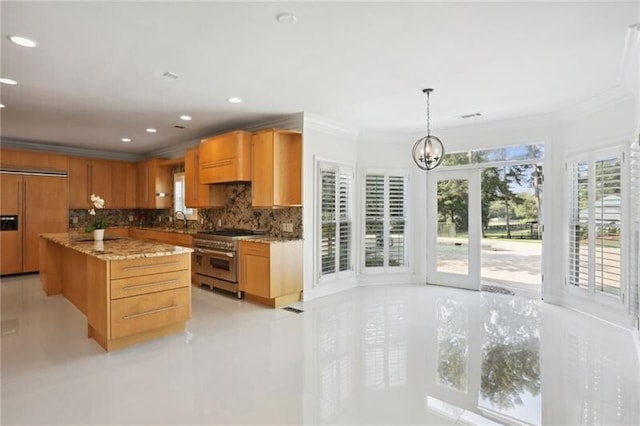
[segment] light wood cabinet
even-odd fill
[[[200,147],[194,147],[186,151],[185,156],[185,203],[186,207],[195,208],[201,208],[224,207],[226,203],[226,190],[224,184],[201,184],[199,177],[200,173],[199,169]]]
[[[61,293],[87,316],[88,337],[93,338],[107,351],[114,350],[169,334],[184,331],[186,321],[191,317],[190,253],[118,260],[105,260],[96,257],[41,237],[40,250],[42,254],[41,279],[44,291],[49,295]]]
[[[0,275],[38,271],[39,263],[38,237],[40,233],[66,232],[68,228],[68,186],[66,177],[37,176],[8,174],[3,173],[0,179],[1,186],[0,215],[18,215],[18,230],[0,232]]]
[[[160,166],[161,159],[152,159],[137,164],[137,207],[149,209],[166,209],[171,208],[172,179],[170,167]]]
[[[226,183],[244,181],[251,181],[251,133],[244,131],[235,131],[229,133],[202,140],[200,145],[199,158],[200,183],[205,184]]]
[[[302,205],[302,136],[299,132],[286,130],[270,129],[254,133],[252,137],[252,206],[257,207],[286,207]]]
[[[113,204],[112,162],[105,160],[101,160],[71,157],[69,160],[69,193],[70,191],[69,204],[69,208],[90,208],[90,194],[97,194],[106,201],[106,208],[116,208]]]
[[[240,272],[239,283],[239,290],[244,292],[247,298],[272,307],[280,307],[300,300],[300,294],[302,290],[302,240],[282,241],[272,243],[244,240],[239,243]]]
[[[68,172],[69,168],[69,158],[65,155],[48,152],[22,150],[9,148],[2,148],[0,151],[0,163],[3,170],[19,170]]]
[[[136,208],[136,176],[137,172],[135,163],[122,162],[116,161],[111,163],[112,173],[112,199],[109,208],[117,208],[132,209]]]

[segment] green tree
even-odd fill
[[[515,212],[518,218],[527,221],[533,221],[538,220],[539,214],[538,202],[537,198],[533,195],[529,194],[521,194],[520,196],[522,201],[520,204],[515,206]]]
[[[486,169],[488,177],[486,183],[487,187],[483,189],[483,198],[486,196],[488,200],[492,201],[497,199],[501,200],[505,208],[505,215],[507,238],[511,239],[511,219],[513,206],[521,202],[521,197],[512,189],[516,186],[522,185],[525,179],[526,166],[520,165],[511,165],[513,166],[488,168]],[[487,212],[487,225],[488,223],[488,210]]]
[[[454,223],[457,230],[465,231],[468,230],[468,184],[466,180],[456,179],[443,180],[438,182],[438,204],[439,222]]]

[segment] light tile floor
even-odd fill
[[[364,287],[296,305],[305,313],[273,310],[193,287],[193,318],[188,323],[188,332],[107,354],[93,341],[86,338],[86,321],[83,315],[61,296],[45,297],[36,275],[2,279],[2,424],[266,424],[567,424],[640,424],[639,373],[635,342],[629,332],[581,314],[526,298],[427,286],[386,286]]]

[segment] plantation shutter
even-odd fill
[[[321,242],[321,246],[320,250],[321,254],[321,275],[327,275],[335,272],[335,255],[336,251],[335,238],[335,224],[336,214],[335,204],[336,170],[326,169],[321,171]]]
[[[352,269],[351,253],[352,235],[351,207],[352,175],[344,172],[340,174],[339,187],[339,211],[340,215],[339,220],[339,231],[340,251],[339,271],[346,271]]]
[[[640,136],[639,140],[632,144],[630,152],[631,188],[630,187],[631,199],[631,229],[630,272],[629,283],[640,283]],[[630,299],[631,314],[634,318],[638,318],[639,312],[639,290],[638,285],[631,285],[629,289]]]
[[[364,174],[364,257],[363,264],[364,268],[377,268],[404,267],[408,266],[405,241],[407,205],[407,179],[406,175],[370,172]]]
[[[621,207],[622,202],[621,193],[621,158],[617,156],[596,160],[595,165],[595,204],[594,209],[595,239],[595,285],[597,291],[613,295],[620,295],[621,283],[621,257],[620,232],[622,212]]]
[[[587,161],[579,161],[569,165],[570,202],[569,233],[569,272],[568,283],[572,285],[587,288],[589,280],[589,178],[589,167]]]
[[[384,266],[384,223],[385,189],[385,175],[368,174],[365,177],[365,234],[364,242],[365,246],[365,257],[364,261],[365,267],[379,267]]]
[[[353,240],[352,196],[353,178],[352,169],[334,164],[322,163],[319,169],[319,189],[320,227],[319,252],[320,256],[318,273],[320,278],[336,275],[342,272],[348,272],[353,270],[352,250]]]
[[[407,266],[405,255],[405,233],[407,197],[406,196],[406,176],[389,176],[389,236],[388,240],[389,244],[389,266]]]
[[[594,152],[567,163],[567,169],[569,176],[569,267],[567,283],[588,290],[592,293],[598,293],[622,299],[624,291],[623,256],[626,238],[623,234],[625,197],[623,193],[623,151],[619,149]]]

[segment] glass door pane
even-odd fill
[[[469,241],[468,234],[469,228],[468,220],[469,216],[468,205],[468,179],[448,179],[438,181],[437,192],[437,210],[438,224],[436,258],[436,267],[438,272],[467,275],[469,271]]]
[[[431,172],[428,177],[428,210],[427,214],[428,226],[427,283],[479,290],[480,286],[480,239],[481,235],[480,196],[480,170],[464,170],[452,171],[444,170]]]

